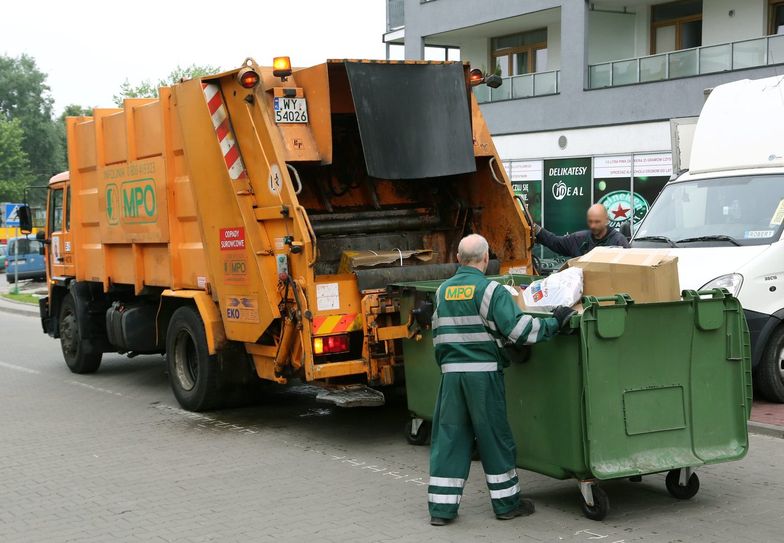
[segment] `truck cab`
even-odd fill
[[[755,392],[769,401],[784,402],[784,219],[784,98],[781,93],[784,76],[756,80],[743,80],[719,86],[712,91],[699,117],[692,141],[686,142],[691,148],[687,170],[667,183],[632,239],[633,247],[662,248],[679,257],[680,288],[694,290],[722,287],[741,300],[751,334]]]

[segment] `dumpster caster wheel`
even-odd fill
[[[585,497],[581,495],[581,500],[582,510],[585,517],[592,520],[599,521],[603,520],[609,512],[609,499],[606,493],[602,488],[595,484],[591,484],[589,488],[592,494],[593,500],[593,505],[589,505],[586,501]]]
[[[428,422],[421,419],[411,418],[405,425],[405,434],[407,442],[412,445],[420,446],[425,445],[429,442],[431,430],[431,424]]]
[[[700,486],[699,476],[687,469],[685,470],[677,469],[669,471],[666,477],[666,487],[669,493],[674,497],[681,500],[691,499],[698,493]],[[682,480],[681,476],[684,471],[686,472]],[[686,484],[681,484],[683,480]]]

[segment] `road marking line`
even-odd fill
[[[0,362],[0,367],[5,367],[5,368],[14,370],[30,374],[41,374],[41,372],[33,369],[4,362]]]

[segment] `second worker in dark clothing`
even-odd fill
[[[629,248],[627,238],[617,230],[609,225],[609,218],[606,208],[601,204],[595,204],[588,209],[587,216],[588,229],[561,236],[556,235],[536,225],[536,241],[558,254],[567,257],[575,257],[582,256],[598,246],[615,246]]]

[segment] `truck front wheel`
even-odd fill
[[[754,389],[763,398],[772,402],[784,403],[784,326],[780,326],[771,334],[764,352],[754,373]]]
[[[166,343],[167,362],[172,390],[181,407],[191,411],[203,411],[216,408],[220,397],[219,368],[217,357],[209,354],[204,326],[199,314],[192,307],[182,307],[173,312],[168,329]]]
[[[96,349],[90,340],[81,338],[75,302],[72,294],[67,294],[62,301],[59,320],[59,334],[62,352],[66,363],[71,372],[78,374],[84,374],[93,373],[98,370],[102,357],[102,352]]]

